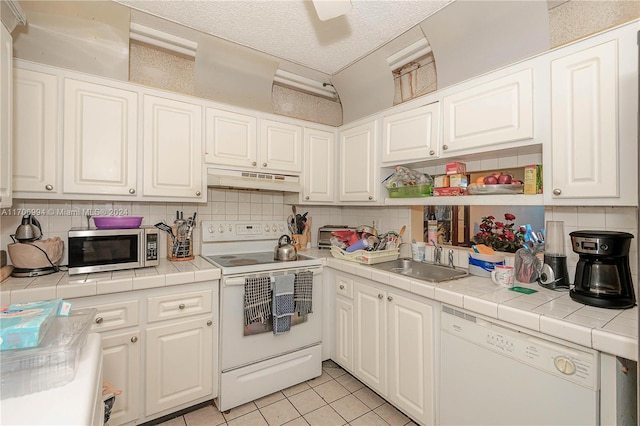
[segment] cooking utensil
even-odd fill
[[[297,214],[297,210],[295,205],[292,205],[293,219],[295,233],[298,233],[298,229]]]
[[[42,236],[42,230],[41,226],[39,222],[35,217],[30,214],[27,214],[23,216],[21,223],[16,230],[14,239],[22,243],[31,242],[40,239]]]
[[[297,251],[295,247],[292,243],[291,238],[285,234],[280,237],[277,245],[274,250],[274,259],[282,261],[290,261],[297,260]]]
[[[402,237],[402,236],[406,230],[406,225],[403,225],[398,235],[398,240],[400,241]]]

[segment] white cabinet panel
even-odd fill
[[[576,198],[619,197],[618,157],[619,153],[618,116],[618,48],[616,39],[557,59],[551,62],[552,82],[552,180],[551,186],[553,197]]]
[[[378,192],[377,179],[377,168],[375,151],[376,143],[376,120],[345,130],[341,131],[339,144],[340,184],[339,201],[376,201]]]
[[[354,303],[355,307],[354,318],[354,373],[365,383],[376,391],[386,394],[386,315],[385,292],[362,282],[355,282]]]
[[[144,176],[143,195],[150,196],[184,197],[201,198],[203,193],[202,162],[202,111],[201,106],[166,98],[144,95]]]
[[[353,301],[337,298],[335,302],[335,310],[336,314],[335,321],[335,361],[344,368],[349,371],[353,371]]]
[[[260,167],[266,169],[288,172],[300,173],[302,169],[302,128],[299,126],[263,119],[260,122]]]
[[[437,158],[439,153],[439,143],[438,139],[440,123],[440,103],[436,103],[383,117],[382,163],[392,165],[422,161]]]
[[[444,126],[443,130],[442,155],[480,148],[488,148],[497,144],[533,138],[533,69],[527,69],[511,75],[497,79],[445,97],[443,101],[443,118]]]
[[[257,121],[256,117],[211,108],[207,108],[205,115],[206,124],[205,137],[205,159],[206,163],[230,166],[238,166],[242,168],[255,168],[257,164]]]
[[[103,85],[79,81],[67,78],[64,84],[64,172],[63,191],[69,193],[124,195],[136,193],[137,151],[137,122],[138,116],[137,93]]]
[[[13,185],[14,191],[57,193],[58,129],[58,97],[57,76],[50,74],[20,69],[14,69],[13,130],[14,134],[13,155]]]
[[[12,147],[13,143],[12,128],[12,77],[13,67],[12,36],[2,23],[0,23],[0,207],[10,207],[12,204]]]
[[[336,163],[335,152],[336,154],[334,133],[315,129],[304,128],[304,183],[302,197],[302,202],[333,202],[335,197],[335,165]]]

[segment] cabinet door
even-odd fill
[[[382,163],[394,165],[398,163],[408,163],[422,161],[438,157],[439,148],[438,139],[439,132],[440,104],[435,103],[410,110],[384,117],[383,122]]]
[[[384,395],[386,391],[386,307],[385,301],[386,292],[361,282],[356,282],[354,291],[354,374],[370,387]]]
[[[102,336],[103,366],[103,374],[104,380],[111,382],[116,389],[122,390],[121,394],[116,397],[109,422],[109,426],[116,426],[136,420],[140,417],[140,405],[139,401],[141,377],[141,353],[140,332],[136,331]]]
[[[376,172],[377,168],[375,162],[376,158],[375,154],[376,122],[374,121],[341,132],[339,150],[340,148],[340,190],[339,197],[340,201],[377,201]]]
[[[257,118],[250,116],[216,109],[206,108],[205,141],[205,159],[206,163],[230,166],[238,166],[242,168],[257,168]]]
[[[344,368],[349,371],[353,371],[353,302],[338,297],[335,302],[335,361]]]
[[[147,416],[187,403],[196,399],[212,395],[213,389],[213,364],[215,358],[213,354],[213,340],[214,332],[211,319],[201,318],[196,319],[172,322],[170,324],[147,328],[146,335],[147,339],[146,344],[147,363],[146,368],[146,412]]]
[[[443,101],[443,142],[441,154],[453,153],[478,148],[486,148],[498,144],[520,140],[533,138],[533,92],[532,69],[527,69],[516,73],[445,97]]]
[[[434,385],[435,381],[434,370],[433,308],[428,304],[416,301],[390,292],[387,297],[387,340],[388,368],[387,372],[388,384],[388,397],[390,401],[423,424],[434,424]]]
[[[304,176],[303,201],[316,202],[333,202],[335,195],[335,138],[333,133],[314,129],[305,129],[304,134],[304,143],[305,149],[304,160]]]
[[[260,168],[285,172],[300,173],[302,169],[302,128],[298,126],[264,119],[260,121]]]
[[[8,207],[12,205],[12,184],[11,186],[12,174],[11,162],[12,154],[12,115],[11,111],[12,105],[12,80],[13,64],[12,41],[11,35],[4,25],[0,23],[0,207]]]
[[[112,87],[69,79],[65,79],[64,87],[64,125],[63,192],[105,195],[134,195],[137,190],[136,180],[137,166],[137,114],[137,93]]]
[[[55,75],[20,69],[14,69],[13,130],[14,134],[13,155],[13,187],[14,191],[54,193],[58,191],[56,183],[58,151],[58,94],[57,79]]]
[[[154,96],[144,95],[144,164],[143,195],[150,196],[201,198],[203,193],[202,160],[202,108],[198,105]]]
[[[619,145],[617,112],[618,99],[617,40],[611,41],[555,60],[551,62],[552,83],[552,198],[585,198],[618,197],[619,193],[618,158]]]

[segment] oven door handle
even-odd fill
[[[245,283],[245,277],[237,277],[235,278],[229,278],[225,279],[224,284],[226,286],[237,286],[244,285]],[[272,282],[274,281],[274,277],[270,277]]]

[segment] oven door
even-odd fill
[[[261,273],[239,276],[223,276],[221,282],[220,312],[221,338],[220,344],[221,352],[221,371],[225,371],[250,364],[320,343],[322,334],[322,320],[321,316],[322,306],[322,267],[316,268],[294,269],[270,271],[269,275],[307,271],[313,271],[312,308],[313,312],[293,322],[290,331],[274,335],[272,331],[264,329],[263,325],[258,326],[269,332],[247,333],[244,323],[244,288],[245,278],[252,276],[263,276],[268,274]]]

